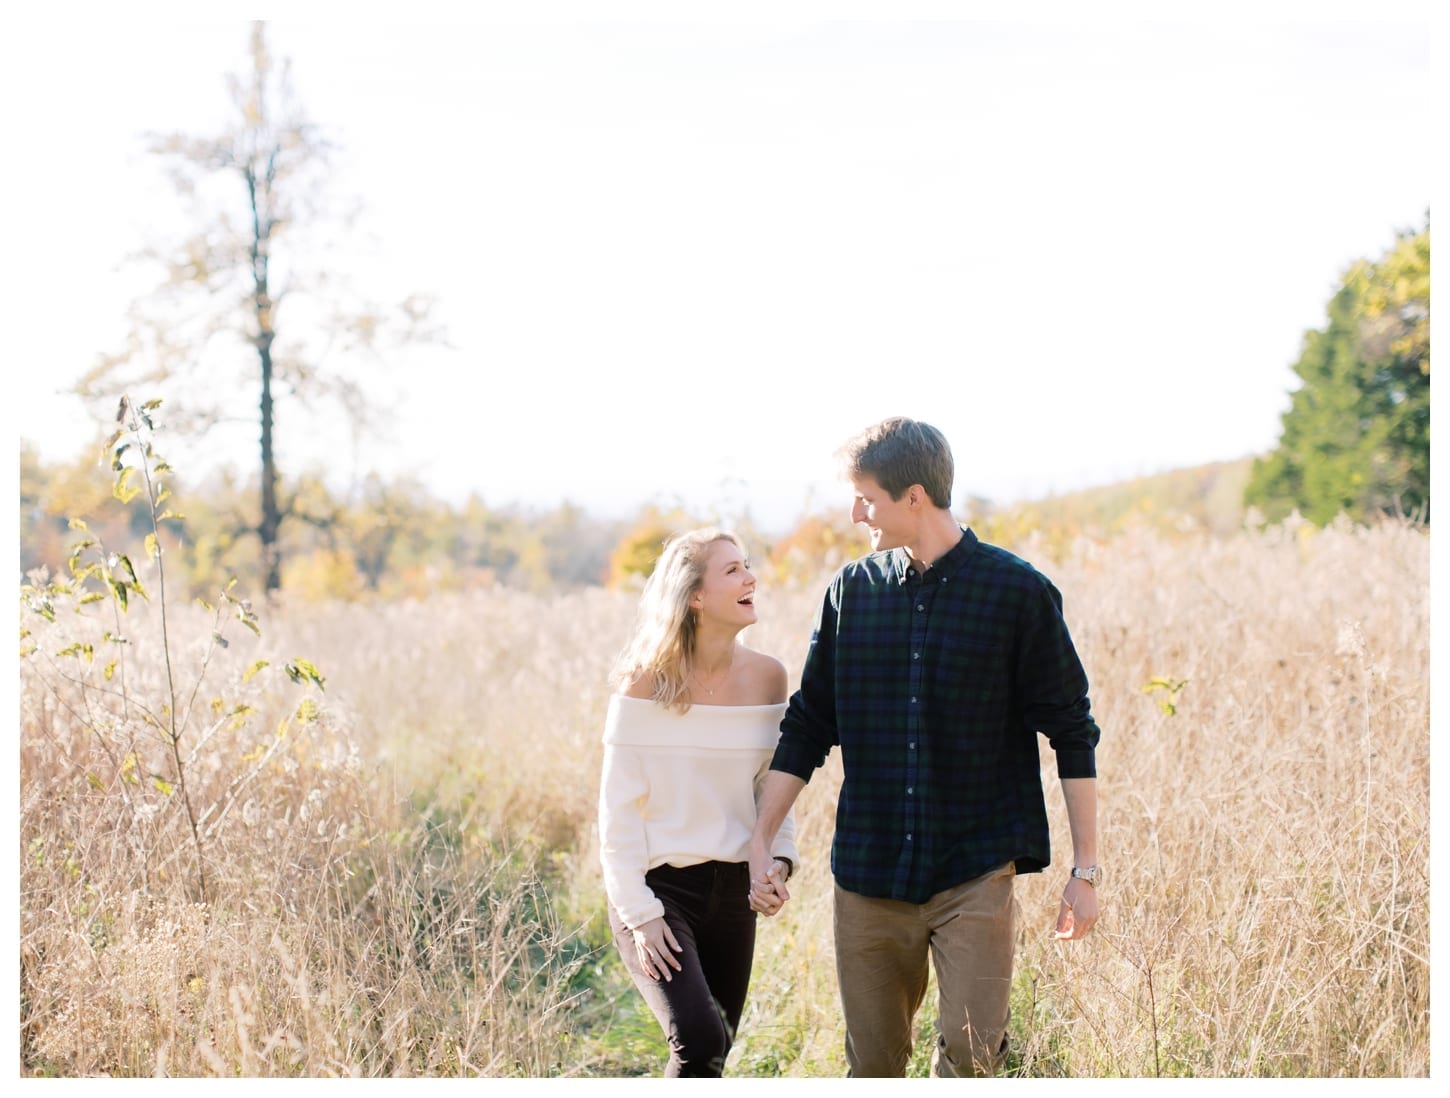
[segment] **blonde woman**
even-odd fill
[[[753,958],[757,914],[750,902],[749,840],[755,825],[757,800],[771,760],[787,698],[787,676],[781,661],[740,644],[739,634],[756,620],[756,581],[739,540],[732,533],[705,527],[670,540],[644,589],[633,634],[615,665],[605,731],[599,809],[602,865],[614,938],[632,978],[663,1028],[670,1050],[665,1077],[720,1077],[743,1011]],[[797,859],[792,818],[775,835],[766,884],[783,886]],[[767,887],[771,898],[756,907],[773,915],[783,901]]]

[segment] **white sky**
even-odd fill
[[[846,435],[887,414],[918,415],[945,430],[958,458],[958,491],[1005,501],[1263,451],[1274,445],[1304,330],[1322,325],[1327,301],[1349,261],[1382,253],[1398,228],[1419,228],[1431,200],[1430,4],[1216,4],[1213,15],[1147,18],[1145,5],[1043,6],[895,4],[741,6],[721,19],[714,4],[596,5],[614,18],[587,21],[578,7],[487,8],[467,24],[428,4],[389,8],[386,22],[357,7],[293,5],[269,27],[273,51],[292,60],[301,101],[341,148],[335,191],[364,203],[363,219],[396,283],[378,291],[436,293],[455,348],[402,358],[383,400],[396,407],[396,442],[363,453],[280,409],[284,461],[418,474],[440,497],[550,506],[565,498],[600,513],[631,513],[647,501],[750,511],[764,527],[844,501],[829,456]],[[215,18],[21,20],[4,79],[23,167],[6,169],[11,359],[20,432],[52,460],[73,457],[95,428],[78,402],[57,392],[120,342],[135,282],[117,271],[142,244],[186,229],[142,137],[148,131],[213,132],[228,110],[222,75],[245,64],[248,24],[219,6]],[[254,426],[207,452],[252,472]]]

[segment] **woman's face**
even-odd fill
[[[701,585],[692,597],[691,603],[700,613],[702,619],[742,627],[757,621],[754,600],[756,581],[741,550],[730,540],[719,540],[707,547],[704,572]]]

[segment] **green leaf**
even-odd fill
[[[295,713],[295,717],[299,723],[306,725],[313,723],[319,719],[321,712],[315,701],[311,698],[304,698],[299,705]]]
[[[234,731],[245,726],[250,716],[257,712],[255,707],[245,704],[238,704],[229,715],[228,729]]]
[[[249,666],[243,674],[241,681],[245,683],[249,681],[258,673],[269,665],[269,661],[265,660],[258,660]]]
[[[102,792],[105,792],[105,784],[100,778],[93,774],[87,774],[87,779],[90,785],[95,789]]]
[[[175,786],[158,776],[152,775],[152,782],[155,788],[165,795],[169,796],[173,794]]]
[[[160,558],[160,549],[158,541],[154,533],[146,534],[143,542],[145,551],[147,556],[152,559]]]
[[[108,577],[107,582],[111,588],[112,592],[123,611],[128,610],[128,596],[126,587],[121,583]]]
[[[118,665],[118,661],[113,659],[105,665],[103,672],[103,676],[106,681],[111,681],[113,678]]]
[[[305,681],[311,681],[320,689],[325,689],[323,678],[315,665],[308,661],[299,658],[285,665],[285,670],[294,683],[301,683]]]
[[[89,592],[81,597],[78,601],[77,605],[85,605],[106,600],[106,595],[101,592]]]
[[[76,517],[71,517],[68,524],[70,529],[83,532],[88,532],[88,527],[83,519]]]

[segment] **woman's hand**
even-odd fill
[[[662,975],[667,982],[672,981],[671,967],[676,971],[682,971],[682,965],[674,954],[683,951],[662,915],[631,930],[640,966],[651,979],[658,981]]]

